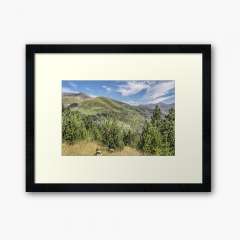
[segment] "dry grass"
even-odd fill
[[[71,145],[64,143],[62,145],[62,155],[65,156],[94,156],[97,148],[101,150],[103,156],[138,156],[143,155],[141,152],[133,148],[127,146],[121,151],[114,151],[113,153],[109,152],[107,148],[102,146],[95,142],[93,142],[81,141],[81,142]]]

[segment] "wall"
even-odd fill
[[[239,155],[239,130],[240,115],[238,107],[240,81],[239,80],[240,29],[238,24],[240,20],[238,1],[186,1],[106,1],[48,1],[1,1],[0,6],[1,42],[0,47],[1,69],[1,116],[0,121],[1,160],[0,174],[1,178],[0,217],[0,238],[5,240],[12,239],[33,239],[38,240],[59,239],[105,239],[182,239],[236,239],[240,237],[238,217],[240,213],[239,202],[240,198],[239,177],[240,162]],[[213,192],[209,194],[64,194],[28,194],[24,192],[25,154],[24,148],[25,122],[24,112],[25,84],[25,64],[24,47],[25,43],[213,43],[213,93]]]

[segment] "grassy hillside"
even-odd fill
[[[81,99],[77,96],[63,96],[63,104],[66,105],[68,104],[70,109],[75,111],[79,111],[81,114],[86,115],[95,116],[95,115],[99,116],[109,114],[130,127],[142,126],[146,118],[148,118],[150,112],[146,109],[139,108],[134,106],[107,98],[103,97],[89,98]]]
[[[158,155],[167,156],[175,154],[175,110],[171,109],[166,113],[162,115],[159,106],[156,106],[153,111],[146,106],[134,106],[105,97],[99,97],[93,98],[81,93],[73,94],[63,95],[62,128],[62,154],[66,156],[75,155],[91,156],[98,153],[99,148],[103,156],[112,155],[126,155],[130,156],[145,155]]]

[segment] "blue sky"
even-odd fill
[[[120,101],[125,102],[132,105],[147,104],[162,102],[170,104],[175,102],[175,81],[169,80],[153,80],[149,81],[143,80],[132,80],[128,81],[122,80],[123,81],[115,80],[82,80],[76,81],[66,80],[62,80],[62,92],[69,93],[75,93],[82,92],[88,95],[93,97],[102,96],[114,99]]]

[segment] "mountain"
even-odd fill
[[[176,106],[173,104],[167,104],[163,103],[151,104],[135,106],[112,99],[104,97],[97,97],[93,98],[83,93],[63,93],[62,98],[63,108],[65,109],[67,108],[73,111],[79,111],[83,115],[92,117],[97,120],[102,117],[111,116],[115,118],[119,121],[125,126],[132,128],[138,128],[143,126],[145,120],[150,118],[156,105],[159,106],[163,114],[166,114],[170,108],[174,108]]]
[[[164,102],[158,102],[160,103],[152,104],[140,105],[141,108],[145,108],[151,110],[155,110],[153,109],[157,106],[159,106],[160,109],[163,114],[166,114],[171,108],[175,108],[175,104],[174,103],[170,104],[162,103]]]
[[[62,95],[65,97],[69,96],[70,98],[70,96],[75,97],[88,98],[92,98],[90,96],[86,95],[86,94],[81,92],[75,93],[68,93],[64,92]]]
[[[99,97],[91,98],[85,94],[80,93],[76,94],[62,94],[63,107],[70,109],[74,111],[78,111],[84,115],[91,116],[97,118],[108,115],[113,116],[124,124],[134,128],[137,127],[142,126],[145,120],[151,116],[152,110],[148,109],[140,108],[138,106],[134,106],[118,101],[109,98],[103,97]]]
[[[63,93],[62,96],[62,100],[64,107],[67,107],[72,104],[75,103],[77,104],[80,103],[85,100],[90,99],[91,99],[91,97],[85,94],[80,92],[81,93]]]

